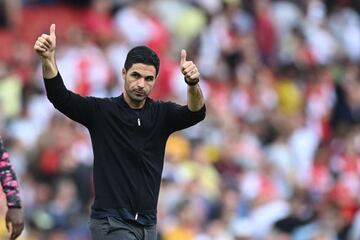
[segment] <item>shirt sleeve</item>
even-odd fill
[[[4,192],[6,196],[7,204],[8,208],[21,208],[21,201],[19,195],[19,186],[17,178],[12,166],[9,160],[9,155],[7,151],[5,150],[4,145],[2,140],[0,138],[0,181]]]
[[[54,78],[50,79],[44,79],[47,96],[49,100],[54,106],[58,110],[71,119],[84,125],[88,127],[93,123],[94,119],[94,112],[96,112],[96,106],[97,98],[93,97],[84,97],[71,91],[67,89],[59,72]]]
[[[198,111],[194,112],[189,110],[188,106],[186,105],[181,105],[171,102],[167,102],[166,105],[166,117],[165,121],[170,133],[190,127],[196,124],[204,119],[206,114],[206,109],[205,105]]]

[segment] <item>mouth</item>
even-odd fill
[[[143,96],[146,94],[142,91],[136,91],[134,92],[136,96]]]

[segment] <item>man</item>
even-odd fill
[[[10,233],[10,239],[13,240],[17,238],[20,235],[24,228],[23,215],[22,217],[21,203],[19,195],[18,182],[14,171],[10,163],[9,159],[9,155],[4,146],[2,139],[0,137],[0,179],[2,187],[6,197],[8,210],[7,209],[5,220],[7,229]]]
[[[33,48],[41,56],[44,80],[48,98],[56,108],[70,118],[82,124],[88,128],[92,142],[94,157],[94,175],[95,197],[91,213],[90,228],[93,239],[156,239],[156,211],[166,142],[169,135],[174,132],[192,126],[205,118],[205,106],[201,90],[198,84],[200,75],[196,66],[193,62],[186,60],[186,50],[181,51],[181,70],[185,77],[185,81],[188,85],[188,92],[187,105],[181,106],[171,102],[154,101],[148,97],[158,77],[160,61],[155,52],[143,45],[129,50],[122,73],[124,81],[124,91],[121,96],[110,98],[82,97],[66,89],[57,68],[55,60],[55,49],[56,45],[55,24],[50,26],[50,34],[42,34],[37,40]]]

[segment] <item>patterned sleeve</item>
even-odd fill
[[[7,151],[5,150],[3,142],[1,138],[0,139],[0,181],[7,200],[7,206],[10,208],[21,208],[21,203],[19,195],[19,186],[17,178],[12,166],[9,160],[9,155]]]

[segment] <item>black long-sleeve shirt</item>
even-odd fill
[[[190,111],[187,106],[183,106],[170,102],[154,101],[148,97],[143,109],[131,109],[122,96],[109,98],[83,97],[66,89],[59,73],[54,79],[44,79],[48,98],[55,108],[73,120],[82,124],[88,128],[91,138],[94,157],[94,176],[95,198],[92,210],[109,210],[126,212],[120,216],[128,215],[139,223],[150,224],[156,223],[156,211],[161,178],[166,141],[171,133],[192,126],[204,119],[205,115],[205,106],[197,112]],[[148,221],[149,215],[152,220]]]

